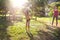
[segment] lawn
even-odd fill
[[[7,25],[1,24],[0,27],[2,27],[0,28],[0,40],[59,40],[59,37],[60,37],[59,34],[60,32],[59,32],[59,28],[58,27],[52,27],[50,25],[47,25],[45,22],[48,21],[52,22],[50,20],[52,20],[52,18],[46,18],[46,17],[38,18],[38,20],[36,21],[35,20],[32,20],[30,21],[31,23],[30,23],[30,29],[31,30],[30,33],[27,33],[25,29],[25,19],[24,18],[22,22],[16,22],[13,25],[6,26]],[[59,21],[60,22],[60,20]],[[3,23],[4,23],[4,22]],[[6,23],[5,23],[6,24]],[[6,26],[6,27],[5,26]],[[2,28],[2,29],[1,28]]]

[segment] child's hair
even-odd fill
[[[55,6],[58,8],[57,3]]]
[[[53,7],[58,9],[58,6],[56,5]]]

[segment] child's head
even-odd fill
[[[54,9],[58,9],[58,8],[55,4]]]

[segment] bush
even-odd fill
[[[48,16],[52,17],[53,16],[53,12],[50,11],[48,14]]]

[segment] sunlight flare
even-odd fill
[[[12,7],[21,7],[19,8],[23,7],[23,5],[27,2],[29,1],[27,0],[10,0]]]

